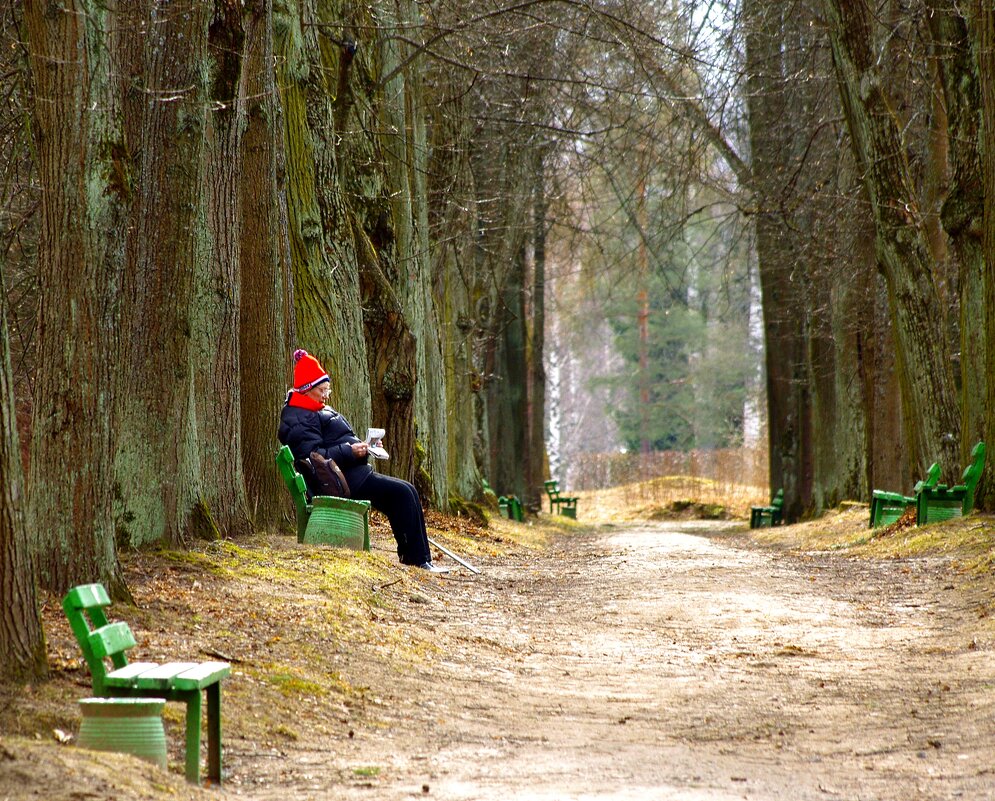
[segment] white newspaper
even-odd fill
[[[380,428],[368,428],[366,437],[369,453],[377,459],[385,460],[389,460],[389,454],[382,446],[382,439],[385,434],[385,430]]]

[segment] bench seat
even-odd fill
[[[229,676],[231,671],[229,664],[220,662],[202,663],[168,663],[160,665],[153,663],[134,663],[120,669],[108,673],[104,681],[106,687],[119,688],[133,688],[147,690],[201,690]]]

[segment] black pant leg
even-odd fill
[[[387,516],[396,542],[399,559],[404,564],[419,565],[431,560],[423,514],[419,497],[415,488],[408,482],[389,476],[374,473],[369,475],[352,497],[361,500],[369,500],[373,507]]]

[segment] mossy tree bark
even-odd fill
[[[449,495],[446,449],[448,421],[446,414],[448,388],[444,379],[440,322],[432,281],[427,175],[429,170],[428,138],[426,124],[426,98],[423,78],[424,60],[412,58],[411,45],[387,46],[382,66],[385,75],[393,70],[392,62],[398,58],[408,62],[398,77],[403,77],[403,85],[391,101],[393,81],[385,89],[385,110],[391,111],[392,123],[400,135],[389,135],[389,169],[400,258],[395,285],[415,340],[417,380],[415,384],[414,417],[418,448],[417,474],[420,481],[431,485],[431,492],[426,499],[445,510]],[[421,22],[418,6],[410,0],[396,0],[396,23],[400,32],[411,30]],[[400,235],[403,230],[406,234],[403,246]]]
[[[967,17],[959,4],[945,0],[929,0],[926,17],[933,40],[933,57],[942,91],[949,170],[948,190],[943,201],[941,219],[957,261],[957,288],[959,296],[959,341],[961,437],[960,465],[967,465],[971,448],[985,430],[988,372],[978,367],[984,363],[986,353],[985,288],[986,259],[982,241],[985,199],[983,191],[980,147],[981,105],[977,62],[973,53]],[[944,479],[954,482],[960,479],[959,468],[951,467]]]
[[[24,511],[26,496],[14,402],[13,379],[8,334],[6,292],[0,292],[0,477],[0,610],[0,681],[26,682],[46,676],[47,666],[45,644],[36,596],[33,562],[26,531]],[[4,286],[3,272],[0,268],[0,287]]]
[[[527,374],[525,291],[525,269],[526,247],[531,230],[532,162],[526,145],[495,137],[494,141],[479,143],[475,156],[481,228],[485,230],[478,243],[477,269],[481,298],[478,308],[480,324],[484,331],[482,370],[485,380],[483,421],[486,439],[485,448],[488,477],[496,493],[525,499],[525,478],[522,461],[526,444],[527,408]],[[500,198],[500,207],[493,203],[493,198]]]
[[[304,348],[319,358],[332,377],[332,404],[360,429],[371,419],[370,390],[358,266],[352,243],[352,223],[345,195],[342,161],[347,162],[350,154],[338,152],[347,145],[345,125],[354,96],[350,84],[360,67],[346,48],[321,33],[328,25],[337,37],[349,28],[342,3],[308,1],[274,7],[274,31],[277,78],[283,109],[286,168],[287,222],[293,293],[295,346]],[[370,67],[362,67],[361,80],[370,81]]]
[[[350,147],[363,149],[377,156],[367,169],[353,169],[354,182],[361,189],[363,202],[354,208],[357,216],[356,251],[367,256],[361,259],[365,319],[374,420],[384,420],[390,439],[391,461],[382,466],[386,472],[416,483],[425,501],[444,502],[444,474],[436,476],[435,465],[442,464],[433,448],[435,434],[444,435],[444,424],[435,420],[428,398],[438,377],[431,376],[426,365],[435,348],[435,330],[429,331],[432,310],[426,307],[425,289],[428,272],[427,230],[420,227],[426,201],[423,177],[414,175],[420,167],[424,171],[424,135],[420,94],[413,64],[403,65],[408,49],[392,35],[417,19],[417,13],[404,1],[378,3],[377,15],[386,29],[371,63],[377,77],[392,76],[372,95],[357,96],[352,112],[365,123],[362,128],[378,133],[365,143],[354,137]]]
[[[273,464],[274,428],[289,381],[290,332],[289,261],[286,243],[283,184],[277,180],[284,170],[277,165],[282,151],[282,118],[277,100],[273,60],[273,9],[271,0],[257,0],[247,6],[245,71],[247,107],[247,126],[241,142],[242,149],[240,279],[241,286],[239,355],[240,375],[242,459],[249,504],[257,527],[273,526],[285,516],[289,498]]]
[[[29,525],[43,585],[57,592],[81,582],[104,581],[115,589],[117,573],[112,512],[112,455],[114,451],[114,399],[115,336],[122,263],[124,210],[130,201],[131,177],[111,81],[114,53],[111,34],[113,15],[104,3],[75,2],[54,6],[41,3],[26,3],[24,15],[34,90],[33,117],[42,194],[37,276],[41,292],[37,336],[36,383],[30,475]]]
[[[905,425],[913,472],[923,474],[938,453],[943,464],[956,464],[960,461],[959,416],[948,342],[921,213],[897,122],[886,95],[886,86],[873,43],[873,17],[864,0],[826,0],[825,6],[842,101],[856,158],[862,172],[875,223],[878,264],[886,279],[895,334]]]
[[[245,17],[241,4],[217,3],[208,31],[209,94],[205,148],[205,211],[201,246],[204,251],[197,262],[193,315],[196,323],[192,345],[198,442],[201,467],[200,485],[203,502],[218,530],[227,536],[247,533],[250,523],[242,461],[241,414],[241,257],[243,160],[242,139],[246,125]]]
[[[481,384],[480,370],[474,361],[474,346],[481,333],[474,315],[479,286],[475,278],[474,234],[477,229],[474,182],[470,159],[471,144],[474,130],[468,107],[468,86],[464,78],[437,70],[432,77],[433,87],[429,103],[436,110],[431,119],[430,149],[432,160],[428,185],[432,250],[432,277],[439,319],[439,334],[443,350],[443,367],[446,390],[447,482],[451,493],[463,498],[480,499],[482,491],[481,477],[475,456],[477,436],[477,409]]]
[[[984,252],[990,261],[995,253],[995,7],[985,0],[979,0],[972,4],[973,30],[977,63],[981,114],[980,133],[980,153],[982,188],[984,200],[982,237]],[[986,402],[982,433],[990,448],[995,437],[995,347],[988,346],[982,364],[989,379],[986,388]],[[987,342],[995,344],[995,271],[989,262],[985,271],[984,290],[984,320]],[[992,469],[986,467],[976,497],[979,506],[990,511],[995,510],[995,482],[992,478]]]
[[[193,308],[197,257],[203,253],[203,232],[207,96],[207,41],[211,7],[193,0],[185,0],[156,8],[154,21],[147,20],[142,52],[144,101],[140,120],[133,120],[128,127],[140,131],[141,171],[137,186],[135,225],[128,233],[133,239],[123,293],[122,347],[118,367],[118,415],[120,439],[115,466],[120,495],[118,518],[119,537],[134,545],[160,541],[178,545],[188,533],[212,535],[214,528],[201,494],[201,456],[197,433],[193,339],[201,323]]]

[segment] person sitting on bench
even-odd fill
[[[420,498],[415,487],[408,481],[376,473],[368,463],[369,444],[357,437],[349,423],[341,414],[326,405],[330,390],[330,377],[316,358],[303,350],[295,350],[294,355],[293,388],[288,393],[286,404],[282,409],[278,437],[281,443],[289,446],[295,459],[306,459],[315,451],[336,463],[345,476],[353,499],[370,501],[373,508],[387,515],[396,543],[400,562],[438,573],[447,573],[450,569],[433,565]]]

